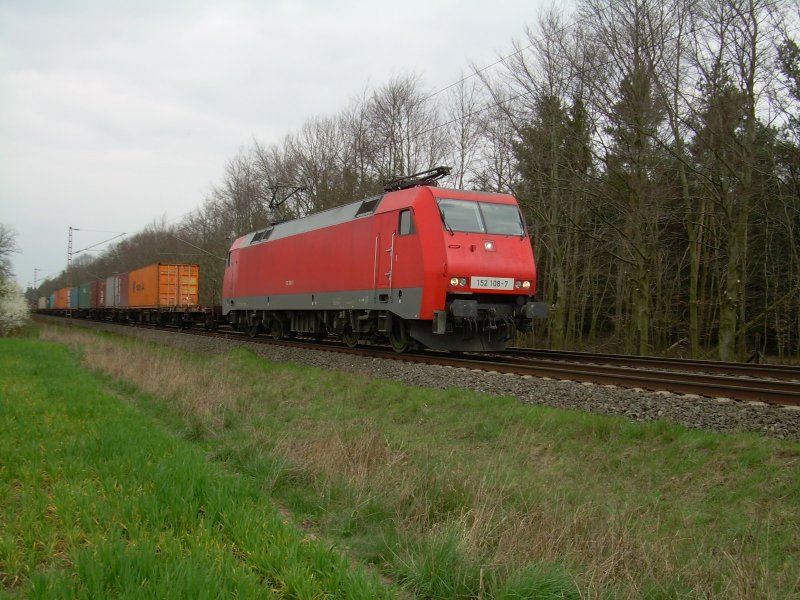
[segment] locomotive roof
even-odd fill
[[[275,240],[348,222],[377,213],[384,212],[407,206],[424,190],[429,194],[436,197],[451,197],[475,200],[483,200],[489,197],[503,203],[517,203],[513,196],[506,194],[460,190],[425,186],[419,186],[403,190],[388,192],[315,213],[296,219],[275,224],[237,238],[232,245],[233,249],[270,240]]]
[[[386,194],[382,194],[308,215],[297,219],[274,224],[264,229],[246,234],[237,240],[234,246],[238,247],[267,240],[273,240],[291,236],[351,221],[358,217],[373,215]]]

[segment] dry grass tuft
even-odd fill
[[[320,475],[331,474],[346,478],[349,485],[359,488],[388,485],[395,475],[407,461],[407,454],[401,449],[393,449],[381,432],[371,422],[356,423],[352,429],[344,430],[333,428],[319,432],[313,438],[307,439],[296,438],[286,439],[277,445],[277,450],[282,451],[293,460]]]
[[[112,378],[130,383],[142,391],[157,397],[161,397],[173,402],[189,425],[195,429],[203,429],[211,433],[218,433],[224,431],[227,419],[242,408],[236,400],[244,390],[235,377],[225,370],[216,371],[194,368],[182,357],[176,353],[142,344],[121,344],[79,330],[44,327],[41,332],[41,339],[62,343],[80,352],[85,365]]]

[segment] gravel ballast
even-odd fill
[[[444,389],[460,388],[478,391],[486,394],[517,397],[523,403],[586,411],[599,414],[621,416],[638,421],[662,420],[680,424],[689,428],[723,432],[744,431],[755,432],[781,439],[800,441],[800,410],[795,407],[781,407],[756,403],[706,398],[662,392],[653,392],[579,383],[423,364],[321,351],[186,334],[175,331],[140,328],[89,321],[75,320],[73,324],[124,334],[190,351],[217,354],[226,352],[236,346],[243,346],[269,361],[294,363],[351,372],[396,381],[413,386]]]

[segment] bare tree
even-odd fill
[[[444,158],[446,145],[444,132],[440,125],[436,106],[426,100],[419,88],[419,76],[409,76],[395,78],[372,94],[366,107],[366,117],[371,139],[371,168],[379,178],[384,179],[432,168]]]
[[[462,189],[467,185],[474,172],[476,160],[483,131],[479,112],[486,100],[476,79],[462,76],[458,83],[449,89],[445,101],[444,116],[447,126],[448,147],[447,162],[451,169],[451,180],[454,187]]]

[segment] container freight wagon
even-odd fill
[[[55,308],[56,308],[56,292],[53,292],[48,296],[47,301],[47,309],[51,310]]]
[[[188,328],[200,323],[210,330],[216,326],[213,309],[199,307],[199,266],[194,264],[157,263],[130,272],[120,274],[115,283],[117,295],[116,306],[113,315],[121,320],[144,323],[155,323],[162,326],[172,325],[182,328]]]
[[[79,299],[80,293],[78,287],[72,287],[68,289],[68,304],[69,302],[68,308],[74,310],[79,308]]]
[[[48,307],[48,298],[46,297],[39,297],[37,303],[37,309],[40,310],[46,310]]]
[[[158,263],[133,271],[129,272],[127,306],[131,308],[167,308],[191,307],[199,305],[199,266],[195,264],[176,264]]]

